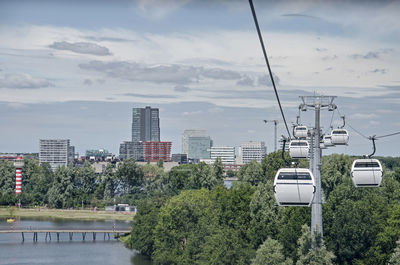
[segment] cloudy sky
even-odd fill
[[[117,154],[120,142],[131,139],[131,108],[149,106],[160,108],[162,141],[173,141],[173,153],[180,152],[183,129],[205,128],[216,146],[239,146],[242,141],[266,141],[269,151],[273,151],[273,125],[263,123],[263,119],[272,120],[281,118],[265,65],[250,9],[247,1],[153,0],[88,1],[62,0],[13,1],[2,0],[0,6],[0,152],[39,152],[38,141],[42,138],[68,138],[82,156],[86,149],[105,148]],[[323,151],[327,153],[368,154],[371,150],[371,143],[351,128],[366,136],[379,135],[400,131],[400,22],[400,1],[254,1],[262,32],[285,113],[289,122],[295,122],[298,114],[299,97],[316,94],[337,96],[338,112],[322,111],[323,132],[329,132],[329,125],[340,126],[340,114],[345,115],[350,135],[350,145]],[[377,155],[399,156],[400,136],[377,140]],[[301,112],[301,123],[312,125],[313,111]],[[279,135],[285,134],[283,123],[278,125]]]

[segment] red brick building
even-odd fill
[[[172,142],[163,142],[147,141],[145,142],[144,143],[144,159],[145,161],[156,162],[160,160],[161,159],[166,162],[169,162],[171,158],[170,157]]]

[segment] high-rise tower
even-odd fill
[[[132,113],[132,142],[143,141],[160,141],[160,131],[159,112],[159,108],[151,108],[149,105],[144,108],[133,108]]]

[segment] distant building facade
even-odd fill
[[[172,162],[178,162],[180,164],[187,164],[188,162],[187,154],[172,154],[171,159]]]
[[[102,159],[104,160],[108,157],[112,158],[111,157],[113,156],[112,153],[105,149],[98,149],[94,150],[86,150],[85,156],[90,159],[99,160],[97,159]]]
[[[242,142],[239,149],[239,155],[242,164],[248,163],[252,161],[253,160],[255,160],[260,163],[264,157],[266,153],[266,149],[265,142],[255,142],[249,141],[251,142]]]
[[[160,160],[161,159],[166,162],[169,162],[171,158],[170,157],[171,152],[172,142],[164,142],[156,141],[158,142],[153,141],[144,142],[143,148],[144,150],[144,159],[145,161],[156,162]]]
[[[200,137],[192,136],[194,137],[189,137],[188,142],[188,158],[191,159],[209,159],[210,157],[210,152],[209,150],[212,146],[212,141],[210,137],[208,136],[198,136]]]
[[[39,150],[39,160],[40,164],[45,163],[49,163],[53,171],[60,166],[68,166],[68,164],[71,152],[70,145],[70,139],[40,139],[39,143],[40,145]]]
[[[189,154],[189,137],[206,137],[206,130],[202,129],[185,129],[182,135],[182,154]]]
[[[151,141],[160,142],[160,131],[159,108],[151,108],[149,105],[144,108],[133,108],[132,113],[132,141],[140,141],[144,142],[147,141]]]
[[[210,159],[214,162],[218,157],[221,158],[222,164],[235,164],[235,147],[230,147],[227,146],[223,147],[212,147],[209,149],[210,153]]]
[[[143,142],[139,141],[124,141],[124,142],[120,144],[120,148],[119,151],[120,155],[120,159],[124,160],[129,158],[133,159],[137,161],[144,161],[144,146]]]

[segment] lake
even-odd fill
[[[25,233],[25,240],[23,243],[21,233],[11,233],[9,234],[0,234],[0,265],[56,264],[59,265],[69,264],[80,265],[120,265],[124,264],[133,265],[149,265],[152,263],[136,252],[126,248],[117,240],[113,239],[112,234],[110,240],[104,240],[103,233],[97,233],[96,241],[92,241],[92,233],[87,233],[85,240],[83,242],[81,233],[74,233],[73,240],[69,240],[68,233],[60,234],[60,240],[58,241],[55,233],[51,234],[52,240],[45,241],[45,233],[39,233],[37,242],[33,242],[33,233]],[[15,229],[21,228],[32,229],[69,229],[73,228],[90,229],[112,229],[114,225],[116,229],[128,228],[132,225],[128,222],[114,221],[76,221],[53,219],[23,219],[16,221],[13,225]],[[6,223],[6,221],[3,217],[0,221],[0,229],[9,229],[11,225]]]

